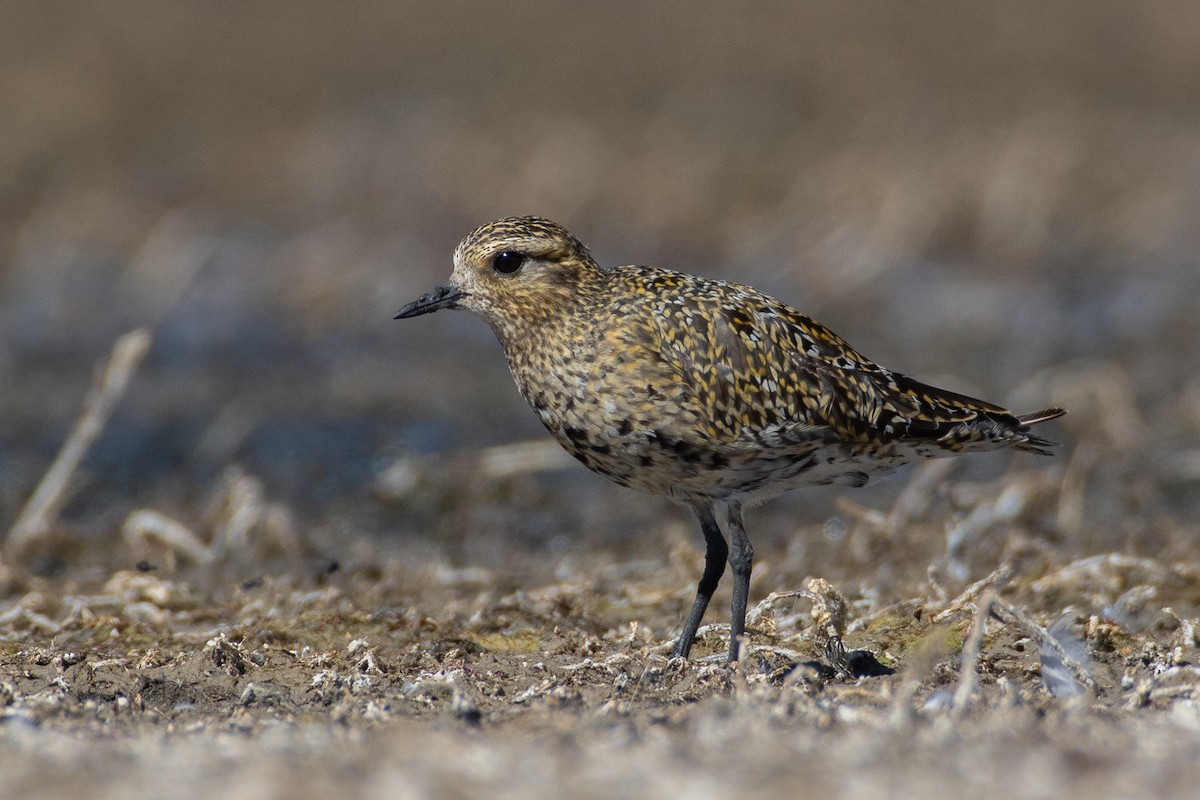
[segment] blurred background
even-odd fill
[[[490,330],[464,313],[393,322],[394,310],[447,277],[454,244],[474,226],[501,215],[537,213],[565,224],[606,264],[650,263],[753,284],[813,315],[886,366],[1024,411],[1061,403],[1072,413],[1048,434],[1066,443],[1054,460],[989,455],[951,468],[961,486],[1024,473],[1071,492],[1048,499],[1025,527],[1068,557],[1110,550],[1188,554],[1200,516],[1200,264],[1200,6],[1188,3],[605,3],[329,2],[285,3],[9,2],[0,12],[0,529],[13,521],[77,418],[94,366],[127,329],[151,326],[154,344],[112,420],[82,465],[58,528],[83,538],[113,535],[131,509],[150,506],[195,525],[232,464],[255,478],[317,550],[367,538],[464,565],[535,562],[596,552],[651,557],[678,541],[698,566],[700,538],[667,501],[632,495],[577,467],[485,481],[452,455],[545,436],[516,393]],[[887,509],[904,475],[858,494],[813,491],[766,506],[750,523],[758,547],[807,572],[877,568],[882,550],[845,553],[846,503]],[[940,539],[912,559],[910,576],[921,576]],[[399,459],[407,479],[379,482]]]

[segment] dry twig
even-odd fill
[[[75,426],[46,474],[10,529],[4,545],[6,555],[10,557],[21,552],[51,528],[69,497],[68,489],[71,480],[91,445],[103,430],[149,346],[152,338],[148,329],[140,328],[126,333],[117,340],[105,365],[99,370],[85,398],[83,411]]]

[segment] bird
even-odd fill
[[[1058,407],[1019,416],[999,406],[926,384],[872,362],[821,323],[752,287],[650,266],[601,267],[581,241],[557,223],[538,216],[514,216],[483,224],[465,237],[455,249],[450,280],[402,307],[394,317],[401,320],[445,309],[466,309],[484,320],[497,336],[520,393],[561,446],[587,467],[620,485],[673,499],[695,513],[705,542],[704,566],[695,596],[671,655],[687,660],[703,617],[728,563],[734,579],[728,661],[736,662],[743,637],[754,551],[743,522],[743,508],[798,487],[832,484],[856,486],[907,463],[935,457],[1006,448],[1048,456],[1055,443],[1031,433],[1031,428],[1067,413]]]

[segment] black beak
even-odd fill
[[[413,317],[443,309],[455,309],[459,300],[467,295],[451,283],[436,288],[401,308],[396,314],[394,319],[399,319]]]

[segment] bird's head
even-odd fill
[[[412,317],[446,308],[464,308],[477,314],[490,324],[501,338],[527,328],[552,321],[576,306],[599,280],[602,272],[583,244],[560,225],[541,217],[524,216],[504,218],[481,226],[465,237],[455,250],[453,270],[450,281],[402,308],[395,318]]]

